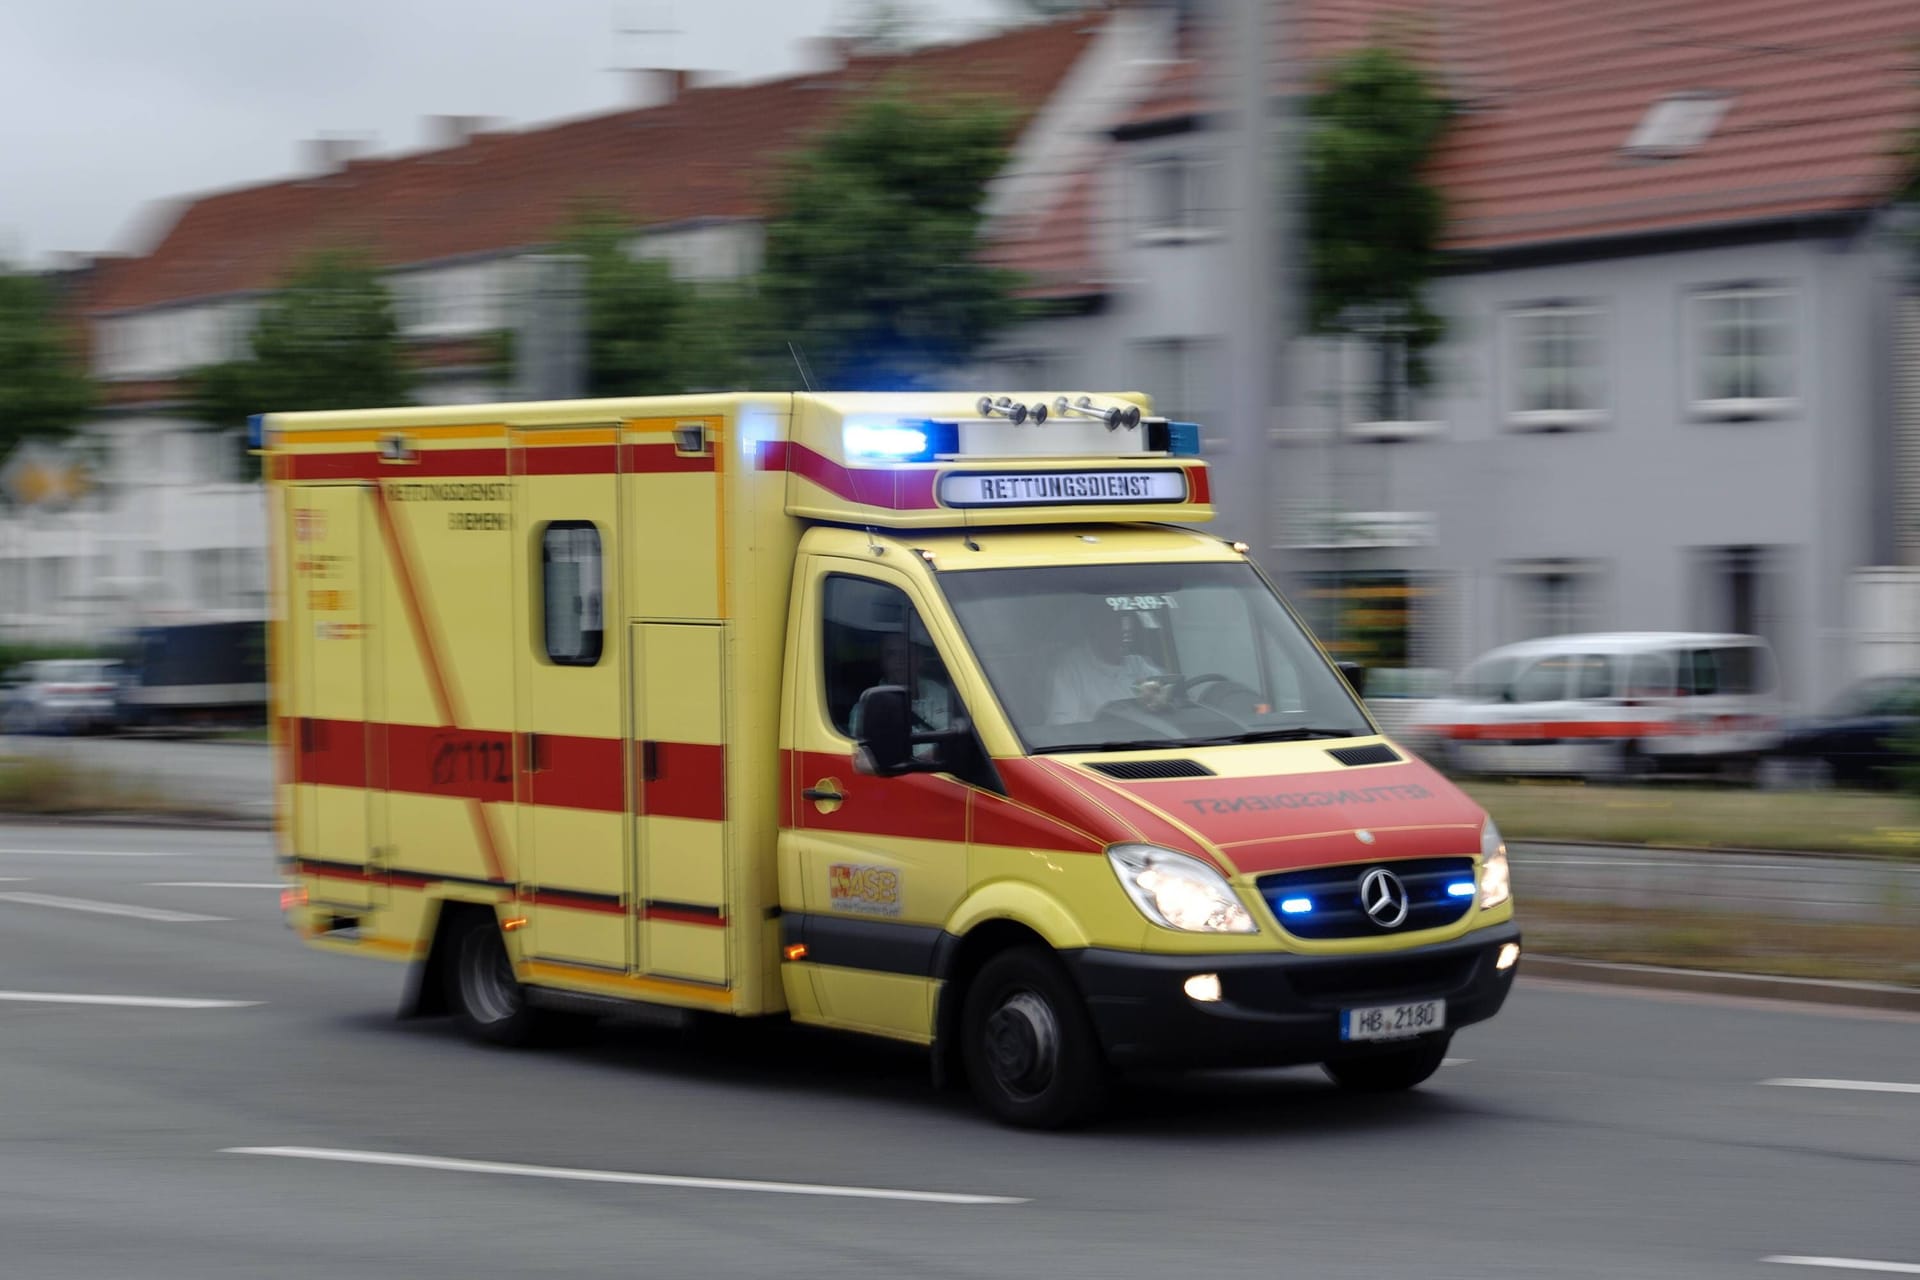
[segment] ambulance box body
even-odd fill
[[[1319,1063],[1352,1088],[1406,1088],[1432,1072],[1454,1031],[1499,1009],[1519,955],[1501,839],[1481,810],[1426,765],[1381,737],[1353,692],[1240,547],[1188,528],[1213,514],[1195,427],[1154,418],[1141,397],[1048,392],[1022,396],[757,394],[271,415],[256,423],[270,491],[277,814],[289,923],[316,946],[416,962],[420,1008],[452,1012],[483,1038],[522,1041],[557,1020],[635,1003],[715,1015],[772,1015],[920,1044],[1007,1121],[1054,1126],[1090,1113],[1112,1071],[1140,1065]]]

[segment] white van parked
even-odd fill
[[[1766,641],[1756,636],[1696,633],[1617,633],[1549,637],[1508,645],[1485,654],[1462,673],[1453,696],[1430,705],[1406,736],[1453,770],[1464,773],[1633,777],[1660,771],[1750,773],[1777,738],[1780,709],[1775,661]]]

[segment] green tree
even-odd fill
[[[368,408],[406,404],[411,398],[411,372],[400,342],[391,297],[372,259],[352,251],[329,248],[304,260],[263,306],[250,337],[251,357],[201,368],[188,375],[188,396],[198,416],[215,427],[240,427],[252,413],[328,409]]]
[[[1439,266],[1438,245],[1446,217],[1443,195],[1425,178],[1426,167],[1447,126],[1452,108],[1420,68],[1391,47],[1371,44],[1333,62],[1309,104],[1305,164],[1310,289],[1307,320],[1314,333],[1370,333],[1386,347],[1398,345],[1404,350],[1409,383],[1421,387],[1430,376],[1425,354],[1444,335],[1444,323],[1428,304],[1425,287]]]
[[[584,260],[589,394],[597,396],[656,395],[731,387],[741,372],[735,332],[742,305],[738,291],[719,286],[699,287],[675,280],[665,262],[633,256],[630,245],[637,231],[626,219],[601,206],[583,209],[561,234],[556,252],[577,254]]]
[[[92,385],[83,372],[70,333],[58,318],[55,294],[43,278],[13,270],[0,262],[0,458],[22,438],[63,433],[85,414],[93,402]]]
[[[1021,317],[1011,293],[1019,277],[978,261],[984,187],[1003,166],[1013,117],[998,105],[978,98],[931,99],[904,85],[893,85],[858,103],[782,172],[766,234],[765,266],[759,282],[757,316],[767,318],[757,334],[756,350],[793,377],[786,342],[800,346],[821,386],[840,388],[903,387],[925,383],[974,356],[997,331]]]

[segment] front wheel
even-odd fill
[[[1444,1035],[1432,1040],[1424,1040],[1408,1048],[1323,1063],[1323,1071],[1342,1088],[1353,1092],[1384,1093],[1408,1090],[1427,1080],[1441,1065],[1450,1043],[1450,1036]]]
[[[1109,1081],[1092,1023],[1077,988],[1056,957],[1038,948],[1022,947],[999,954],[984,966],[967,991],[962,1018],[962,1049],[970,1084],[981,1105],[1003,1122],[1026,1128],[1055,1129],[1081,1123],[1097,1113],[1105,1101]]]

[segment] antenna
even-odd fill
[[[802,352],[794,342],[790,341],[787,344],[798,369],[805,390],[811,393],[815,391],[811,370]]]
[[[630,47],[635,39],[645,42],[658,40],[661,53],[658,58],[641,55],[640,66],[674,67],[674,39],[686,32],[677,22],[673,0],[624,0],[616,8],[612,25],[616,43],[624,42]]]

